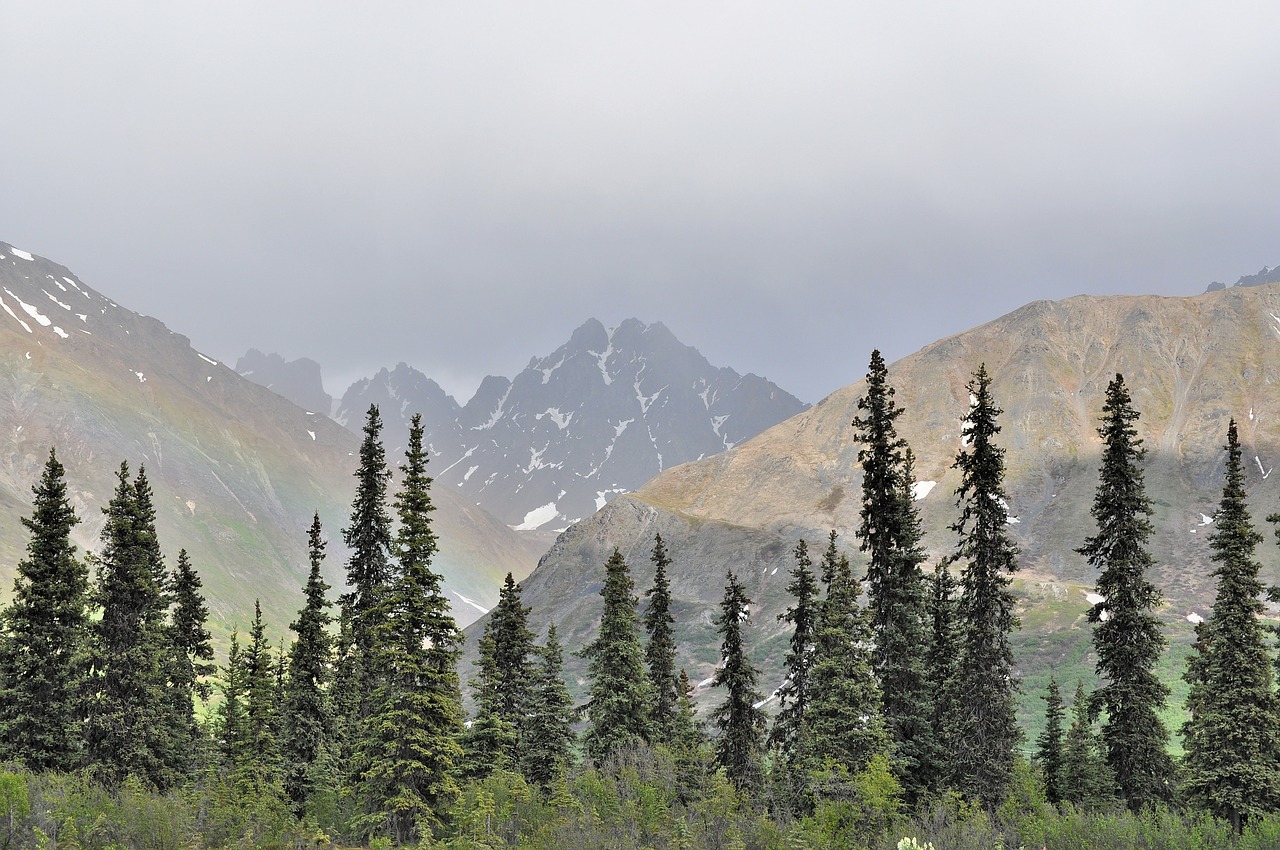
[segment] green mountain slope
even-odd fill
[[[188,340],[152,318],[133,313],[90,288],[62,266],[0,242],[0,602],[9,598],[16,563],[27,540],[18,518],[29,512],[30,489],[53,445],[66,468],[71,495],[81,522],[75,536],[81,548],[96,549],[104,505],[111,494],[119,463],[126,459],[134,472],[142,463],[154,488],[162,546],[171,560],[185,546],[201,575],[219,633],[247,621],[257,597],[276,636],[284,634],[300,603],[306,561],[305,534],[313,512],[318,510],[330,541],[326,565],[330,582],[339,586],[345,569],[340,530],[349,513],[358,438],[324,416],[310,414],[191,348]],[[440,489],[435,518],[442,545],[441,567],[459,619],[467,623],[496,600],[496,587],[507,570],[524,575],[537,559],[538,547],[477,508]]]
[[[1156,502],[1155,579],[1167,595],[1163,615],[1173,642],[1166,677],[1177,678],[1195,613],[1206,614],[1214,592],[1206,538],[1220,493],[1227,421],[1237,417],[1250,466],[1250,497],[1255,521],[1280,508],[1280,479],[1270,475],[1280,456],[1280,285],[1215,292],[1192,298],[1079,297],[1060,302],[1037,302],[973,330],[940,341],[892,365],[889,376],[906,411],[898,426],[914,450],[926,544],[934,560],[952,551],[958,473],[950,468],[960,444],[960,422],[969,402],[964,385],[983,361],[992,375],[995,400],[1004,408],[999,444],[1007,448],[1011,528],[1022,550],[1017,588],[1022,596],[1024,628],[1017,638],[1027,711],[1040,710],[1035,690],[1049,668],[1058,668],[1060,680],[1091,674],[1089,630],[1082,618],[1095,575],[1074,551],[1093,530],[1089,516],[1100,446],[1095,430],[1107,381],[1122,371],[1142,417],[1139,431],[1149,449],[1146,487]],[[554,620],[567,647],[589,641],[601,601],[596,594],[605,557],[615,544],[627,555],[642,591],[652,576],[647,560],[654,532],[660,530],[673,558],[673,586],[681,628],[680,658],[694,682],[709,679],[718,659],[710,620],[728,568],[742,576],[753,599],[751,635],[766,686],[778,684],[786,635],[775,617],[789,604],[785,590],[792,546],[801,536],[816,544],[833,527],[856,562],[860,479],[852,423],[863,387],[860,380],[729,452],[666,471],[629,497],[620,498],[562,536],[523,586],[537,627]],[[1260,548],[1266,582],[1280,578],[1280,551],[1269,542]],[[848,364],[851,376],[863,373],[873,340]]]

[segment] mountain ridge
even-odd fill
[[[710,365],[696,349],[680,342],[663,324],[627,319],[611,330],[593,317],[574,330],[566,343],[546,356],[534,357],[515,377],[487,376],[466,405],[460,405],[425,375],[403,364],[353,384],[339,404],[334,418],[352,428],[358,424],[358,412],[371,401],[405,412],[397,425],[388,424],[389,444],[405,439],[408,410],[422,410],[428,445],[442,466],[436,480],[491,510],[517,530],[560,530],[596,510],[610,498],[634,488],[672,464],[721,452],[804,407],[802,403],[764,378]]]
[[[1191,640],[1192,617],[1206,614],[1214,589],[1206,537],[1221,493],[1226,422],[1236,415],[1250,468],[1247,483],[1255,524],[1278,506],[1280,486],[1270,473],[1280,453],[1280,285],[1235,288],[1193,297],[1111,296],[1033,302],[979,327],[940,340],[889,366],[889,381],[905,411],[897,426],[914,450],[928,565],[952,553],[960,423],[969,403],[966,384],[979,363],[987,364],[996,403],[1003,407],[997,444],[1006,449],[1010,531],[1021,548],[1017,581],[1024,613],[1035,626],[1019,637],[1028,671],[1090,652],[1082,619],[1096,575],[1076,550],[1093,530],[1089,510],[1096,485],[1100,440],[1096,432],[1106,386],[1116,372],[1123,372],[1141,417],[1137,426],[1148,450],[1145,477],[1155,504],[1152,577],[1166,597],[1161,615],[1172,638],[1183,646]],[[720,455],[667,470],[564,533],[522,585],[535,631],[553,621],[567,646],[590,641],[601,604],[591,581],[615,545],[629,560],[639,593],[652,581],[649,551],[659,530],[674,563],[670,571],[680,631],[680,661],[695,682],[710,676],[718,660],[710,622],[722,593],[725,570],[735,569],[753,600],[750,640],[766,686],[778,682],[788,637],[775,618],[791,603],[785,591],[793,545],[802,537],[815,544],[836,528],[841,548],[861,567],[857,538],[861,480],[852,421],[865,384],[860,380],[835,391],[813,406]],[[1257,550],[1265,581],[1280,579],[1280,550],[1268,543]],[[1060,654],[1052,663],[1035,655],[1051,643]],[[1045,631],[1044,610],[1053,610],[1054,633]],[[568,665],[572,675],[582,675],[576,660]]]
[[[307,566],[305,534],[313,513],[319,511],[329,540],[326,577],[336,587],[342,586],[345,556],[340,531],[348,518],[358,438],[321,414],[303,410],[190,346],[189,340],[157,320],[125,309],[57,263],[0,241],[0,467],[0,596],[7,600],[27,536],[18,519],[30,512],[31,490],[53,446],[66,469],[71,501],[81,519],[73,538],[81,551],[95,551],[104,507],[112,492],[121,460],[135,473],[143,464],[155,492],[160,542],[170,563],[186,547],[203,580],[216,630],[222,639],[236,622],[245,622],[259,597],[271,627],[282,634],[295,614]],[[467,621],[496,600],[497,584],[508,568],[521,575],[533,566],[540,550],[473,505],[449,492],[438,492],[436,520],[443,542],[439,563],[460,620]]]

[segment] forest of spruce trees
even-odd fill
[[[1263,539],[1250,518],[1235,422],[1227,429],[1225,482],[1211,542],[1218,593],[1185,674],[1190,688],[1179,760],[1160,716],[1170,692],[1154,671],[1165,649],[1148,545],[1152,504],[1145,490],[1136,412],[1121,374],[1109,384],[1098,427],[1103,453],[1092,514],[1097,529],[1077,550],[1097,572],[1099,601],[1088,612],[1100,686],[1090,693],[1078,682],[1068,702],[1056,678],[1046,690],[1044,731],[1025,742],[1014,715],[1019,685],[1009,636],[1019,627],[1011,584],[1019,553],[1008,532],[999,415],[985,367],[973,374],[960,454],[954,552],[928,569],[913,489],[912,452],[897,432],[898,406],[881,356],[874,351],[854,421],[862,479],[859,543],[866,575],[857,576],[835,530],[814,551],[800,539],[790,569],[786,674],[770,717],[744,630],[753,603],[731,570],[714,624],[722,643],[712,711],[700,717],[685,670],[677,669],[668,550],[660,534],[652,542],[653,584],[641,597],[617,548],[604,565],[603,609],[595,639],[585,647],[562,647],[554,627],[535,635],[517,583],[508,575],[484,627],[469,684],[475,712],[464,713],[459,662],[462,639],[432,564],[437,548],[421,420],[415,416],[394,494],[376,406],[367,415],[345,545],[347,591],[334,597],[322,576],[326,544],[318,514],[308,530],[309,572],[290,642],[272,645],[258,608],[246,633],[232,632],[226,664],[216,665],[197,568],[182,550],[170,568],[157,541],[152,492],[144,471],[121,466],[96,553],[77,554],[64,468],[51,449],[24,525],[30,534],[10,603],[0,617],[0,843],[17,848],[408,846],[686,848],[1256,848],[1280,846],[1280,712],[1255,549]],[[575,706],[561,670],[567,648],[586,660],[587,699]]]

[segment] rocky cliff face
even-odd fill
[[[251,349],[236,362],[235,372],[269,389],[307,411],[319,413],[327,416],[332,412],[333,399],[324,391],[320,364],[308,358],[288,360],[276,353],[265,354],[257,349]]]
[[[1027,664],[1034,667],[1038,644],[1071,639],[1070,653],[1086,653],[1088,631],[1079,620],[1096,576],[1075,550],[1094,529],[1090,514],[1101,441],[1095,432],[1107,382],[1122,372],[1141,416],[1138,428],[1148,450],[1146,484],[1155,505],[1155,580],[1167,595],[1163,615],[1175,640],[1190,639],[1189,615],[1207,613],[1214,589],[1206,537],[1221,493],[1227,421],[1237,419],[1249,466],[1249,496],[1255,524],[1280,507],[1280,481],[1271,474],[1280,460],[1280,285],[1234,288],[1190,298],[1079,297],[1060,302],[1035,302],[981,327],[937,342],[892,365],[889,376],[906,411],[898,425],[916,454],[917,492],[931,560],[951,552],[958,472],[950,468],[960,447],[960,422],[969,404],[966,382],[982,362],[993,376],[993,396],[1004,409],[998,443],[1007,449],[1009,524],[1019,545]],[[648,558],[655,531],[661,531],[674,560],[673,581],[681,625],[680,660],[695,681],[708,677],[717,659],[711,619],[729,568],[743,577],[752,598],[752,640],[768,681],[779,674],[786,636],[775,618],[790,603],[785,591],[794,543],[801,536],[816,544],[835,528],[846,551],[861,565],[856,539],[861,481],[852,422],[865,387],[858,381],[730,451],[664,471],[632,495],[618,499],[562,535],[523,586],[537,628],[556,622],[568,647],[589,641],[599,612],[603,561],[616,545],[627,555],[641,593],[652,579]],[[1280,553],[1269,534],[1258,552],[1267,582],[1279,578]],[[1064,665],[1064,654],[1041,661]]]
[[[64,266],[0,242],[0,602],[10,595],[15,567],[28,538],[18,519],[30,512],[31,491],[52,446],[66,467],[71,498],[81,520],[75,541],[84,549],[97,549],[103,507],[111,496],[119,463],[125,459],[134,471],[143,464],[154,488],[161,545],[170,559],[186,547],[203,579],[216,627],[224,635],[232,624],[247,622],[257,597],[275,634],[284,634],[299,605],[306,568],[306,529],[317,510],[330,538],[326,576],[340,587],[345,560],[340,531],[349,515],[358,438],[320,413],[305,411],[191,347],[188,340],[155,319],[134,313],[92,289]],[[508,569],[522,575],[535,563],[539,549],[469,502],[445,490],[436,494],[436,526],[442,542],[441,566],[459,618],[468,622],[495,601],[498,582]]]
[[[577,329],[567,343],[546,357],[534,358],[516,378],[488,377],[462,408],[434,382],[403,364],[353,385],[343,397],[336,417],[349,427],[357,429],[370,403],[377,403],[389,422],[400,412],[399,422],[388,426],[389,444],[404,440],[409,416],[420,411],[434,456],[433,471],[437,483],[484,507],[520,530],[560,530],[599,509],[616,495],[634,489],[666,468],[719,453],[805,408],[804,404],[765,379],[711,366],[694,348],[682,344],[661,324],[644,325],[632,318],[611,331],[593,319]]]

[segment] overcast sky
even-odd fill
[[[198,349],[232,363],[249,347],[321,361],[330,392],[403,359],[466,400],[485,373],[510,375],[562,344],[584,319],[661,321],[715,364],[764,375],[809,402],[861,376],[873,346],[893,359],[1039,298],[1118,293],[1192,294],[1280,260],[1280,3],[1077,2],[797,3],[316,2],[96,3],[9,0],[0,19],[0,238],[63,263],[104,294],[189,336]]]

